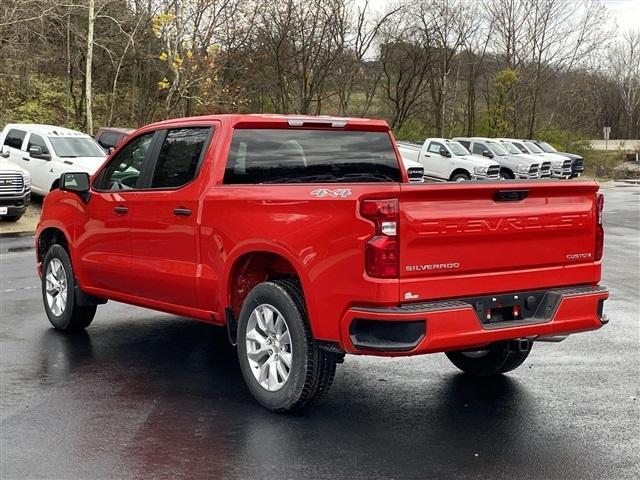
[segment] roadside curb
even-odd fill
[[[640,185],[640,179],[614,179],[614,182],[617,183],[623,183],[635,185]]]
[[[27,237],[31,237],[35,236],[35,230],[33,231],[22,231],[12,232],[0,233],[0,239],[3,238],[12,238]]]

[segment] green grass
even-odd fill
[[[584,159],[584,175],[592,178],[607,179],[613,177],[613,168],[624,161],[623,151],[621,151],[586,150],[580,153]]]

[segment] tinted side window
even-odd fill
[[[36,146],[41,148],[42,149],[42,153],[48,154],[50,152],[49,151],[44,140],[40,135],[32,134],[31,134],[29,138],[27,149],[27,151],[29,151],[31,147]]]
[[[17,149],[21,149],[26,133],[25,131],[14,129],[10,129],[5,138],[4,145]]]
[[[487,149],[486,148],[483,144],[475,142],[474,141],[473,148],[473,153],[479,155],[483,155],[483,151]]]
[[[470,141],[462,140],[458,140],[458,143],[462,144],[468,151],[470,147]]]
[[[151,188],[175,188],[187,184],[195,178],[204,147],[211,131],[210,127],[201,127],[197,128],[188,128],[169,130],[160,151],[151,183]]]
[[[148,155],[149,150],[155,132],[151,132],[137,137],[130,142],[114,157],[111,160],[101,174],[98,183],[98,188],[102,190],[108,190],[112,191],[125,190],[136,188],[139,178]]]
[[[431,142],[428,147],[428,152],[436,154],[440,154],[440,150],[442,147],[443,146],[439,143],[435,142]]]

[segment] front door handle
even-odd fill
[[[118,214],[124,214],[128,213],[128,207],[122,206],[118,206],[114,207],[113,211]]]
[[[21,158],[25,161],[29,161],[31,160],[27,157],[23,157]]]
[[[190,209],[184,208],[175,208],[173,211],[174,215],[179,216],[190,216],[192,212]]]

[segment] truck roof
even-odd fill
[[[232,127],[240,126],[248,128],[253,126],[258,127],[268,124],[274,127],[279,126],[285,127],[296,126],[329,126],[335,128],[339,128],[381,131],[389,131],[389,125],[383,120],[373,119],[324,116],[271,114],[220,114],[216,115],[211,115],[172,119],[161,121],[144,127],[154,128],[184,123],[214,121],[212,120],[220,121]]]
[[[15,128],[24,130],[44,136],[51,137],[87,137],[88,135],[82,132],[63,127],[44,124],[36,124],[18,123],[16,124],[6,124],[5,129]]]

